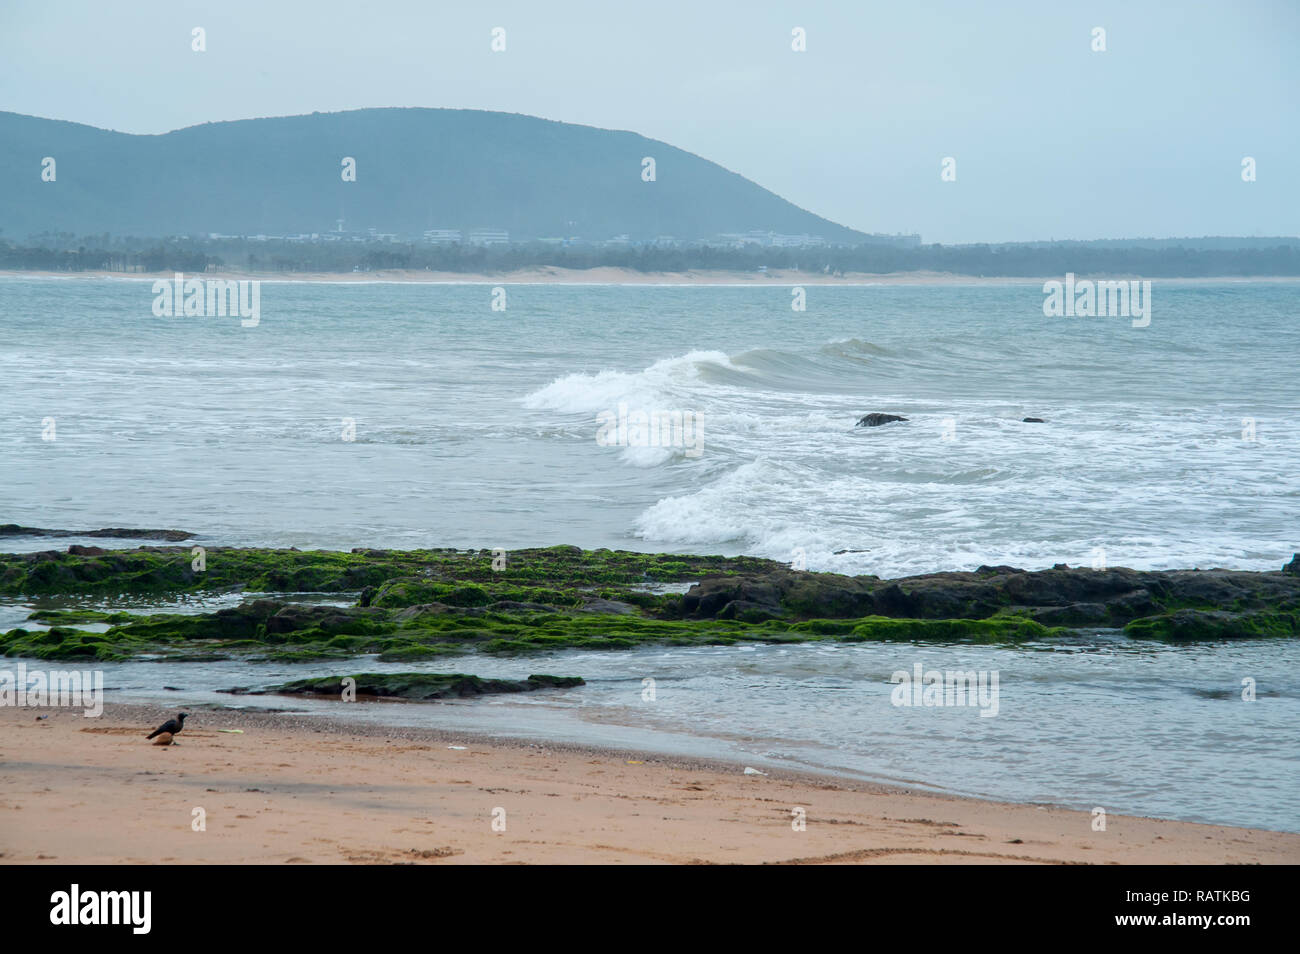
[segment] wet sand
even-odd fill
[[[746,776],[741,765],[693,762],[653,755],[458,737],[435,731],[367,726],[261,712],[194,709],[177,745],[157,748],[143,737],[175,711],[143,706],[107,705],[103,717],[87,719],[76,709],[0,708],[0,863],[216,863],[220,864],[351,863],[1039,863],[1141,864],[1300,863],[1300,835],[1110,815],[1104,832],[1093,831],[1091,813],[944,796],[826,777],[779,773]],[[793,809],[803,809],[805,829],[795,830]]]

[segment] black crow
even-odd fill
[[[180,712],[175,719],[170,719],[160,726],[147,736],[148,740],[165,733],[174,736],[182,731],[184,722],[189,713]]]

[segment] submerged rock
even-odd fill
[[[585,681],[579,677],[567,677],[539,674],[531,675],[524,680],[487,679],[468,674],[396,673],[368,673],[342,677],[331,677],[296,680],[258,690],[236,689],[229,691],[240,694],[307,694],[343,697],[343,678],[354,679],[356,696],[418,700],[432,700],[448,698],[462,698],[495,693],[514,693],[556,688],[570,688],[585,685]]]
[[[858,420],[855,426],[860,427],[874,427],[893,422],[903,422],[908,420],[908,418],[897,415],[873,412],[865,415]]]
[[[1035,417],[1026,417],[1022,419],[1022,422],[1027,423],[1045,423],[1047,422],[1043,419]]]
[[[1,524],[0,529],[0,537],[19,536],[74,537],[98,537],[122,539],[145,539],[177,542],[193,538],[195,534],[184,531],[168,529],[149,529],[105,528],[94,530],[79,530],[51,529],[27,527],[14,524]]]

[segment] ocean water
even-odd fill
[[[702,287],[506,285],[506,310],[494,312],[492,286],[457,284],[264,283],[257,328],[230,318],[155,318],[148,281],[0,278],[0,522],[73,529],[119,526],[185,528],[209,545],[518,547],[557,544],[805,559],[809,568],[887,576],[1004,563],[1033,568],[1058,564],[1276,569],[1300,548],[1300,284],[1155,282],[1150,326],[1135,329],[1127,318],[1044,318],[1039,284],[807,286],[807,311],[792,311],[788,286]],[[946,645],[728,647],[471,659],[422,668],[520,676],[540,670],[588,677],[584,690],[459,705],[366,707],[367,718],[707,754],[849,773],[985,796],[1300,831],[1300,642],[1248,641],[1177,647],[1136,644],[1117,634],[1081,632],[1067,642],[1017,648]],[[231,702],[215,689],[275,682],[285,668],[234,662],[204,667],[137,662],[105,667],[116,697]],[[923,666],[1001,673],[1000,713],[891,707],[889,673]],[[625,412],[683,416],[677,447],[610,445],[607,422]],[[869,410],[903,414],[909,421],[866,430],[852,425]],[[78,541],[9,537],[0,549],[42,549]],[[32,606],[12,600],[0,607],[0,627],[18,626]],[[1258,702],[1240,701],[1242,678],[1257,680]],[[639,698],[644,677],[659,683],[654,705]]]
[[[480,285],[266,283],[257,328],[230,318],[156,318],[149,281],[2,278],[0,284],[1,521],[65,528],[145,526],[191,529],[205,542],[311,547],[576,545],[759,555],[786,561],[798,550],[810,568],[888,576],[1001,563],[1032,567],[1090,564],[1100,547],[1109,566],[1277,568],[1300,546],[1300,284],[1156,282],[1150,326],[1135,329],[1126,318],[1045,318],[1039,285],[807,287],[807,311],[793,312],[789,287],[507,286],[504,312],[492,310],[492,287]],[[699,426],[672,448],[600,444],[600,414],[617,415],[687,413]],[[871,429],[852,426],[868,410],[903,414],[909,422]],[[54,418],[54,440],[42,440],[47,418]]]

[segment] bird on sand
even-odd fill
[[[171,744],[175,735],[179,734],[183,728],[184,721],[189,714],[181,711],[176,718],[168,720],[147,736],[149,740],[157,739],[154,745],[164,745]]]

